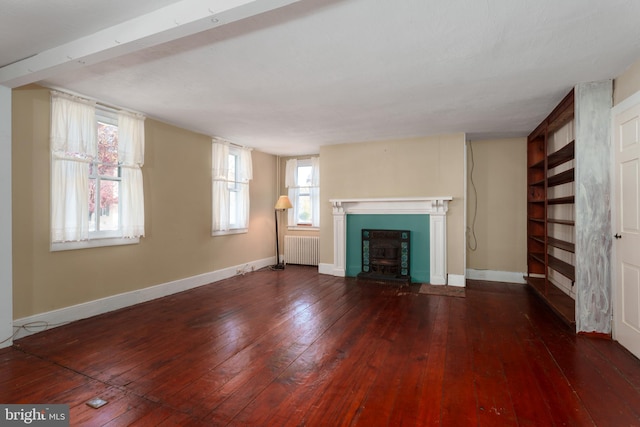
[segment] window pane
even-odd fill
[[[118,162],[118,126],[98,122],[97,130],[98,136],[98,155],[97,162],[107,164],[116,165]]]
[[[236,166],[237,156],[232,154],[229,154],[229,160],[228,158],[229,164],[228,177],[226,178],[230,181],[237,181],[236,176]]]
[[[100,183],[100,190],[98,214],[99,218],[99,231],[115,231],[119,230],[119,181],[101,180]]]
[[[230,191],[229,194],[229,203],[230,207],[229,216],[229,224],[231,228],[235,228],[237,225],[237,214],[238,216],[237,207],[237,199],[238,193],[235,191]]]
[[[92,232],[97,230],[96,227],[96,188],[97,186],[96,179],[91,178],[93,179],[89,179],[89,231]]]
[[[299,166],[297,169],[298,175],[297,179],[298,178],[297,182],[298,186],[309,186],[311,185],[311,181],[312,175],[311,177],[312,167],[310,166]]]
[[[311,223],[311,199],[309,195],[305,195],[301,194],[298,198],[298,217],[297,219],[298,223],[305,224]]]
[[[97,167],[99,175],[105,177],[112,177],[116,178],[119,177],[119,166],[112,164],[99,164]]]
[[[118,126],[102,122],[98,122],[98,158],[95,160],[98,164],[98,173],[100,176],[117,177],[119,173],[118,164]]]

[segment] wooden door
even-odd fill
[[[616,192],[613,200],[616,204],[614,223],[615,266],[614,301],[614,338],[638,357],[640,357],[640,214],[639,210],[640,196],[640,103],[621,112],[614,117],[615,178]]]

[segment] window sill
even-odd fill
[[[307,226],[287,226],[288,230],[303,231],[319,231],[320,229],[319,227]]]
[[[243,234],[248,233],[248,229],[246,228],[242,228],[244,229],[234,229],[223,231],[214,231],[212,232],[212,236],[232,235],[235,234]]]
[[[100,247],[116,246],[136,244],[140,242],[140,238],[101,238],[97,239],[93,239],[84,241],[60,242],[50,243],[50,251],[52,252],[93,248]]]

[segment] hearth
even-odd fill
[[[406,283],[411,283],[410,270],[410,231],[406,230],[394,230],[362,229],[362,271],[358,274],[358,278],[371,280],[392,281]]]

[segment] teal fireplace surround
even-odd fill
[[[354,277],[361,272],[362,262],[361,229],[411,230],[410,251],[410,274],[413,283],[430,283],[430,216],[426,214],[347,214],[346,219],[346,277]]]

